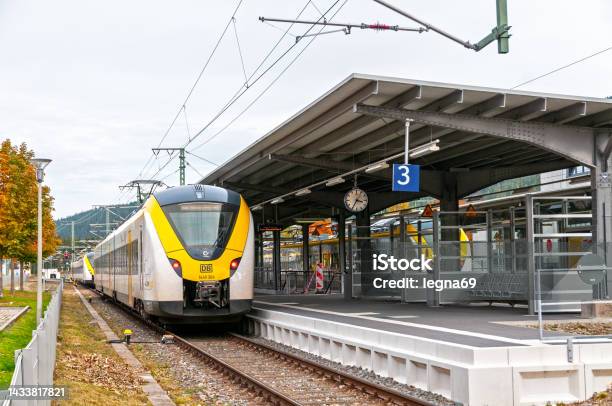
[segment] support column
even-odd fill
[[[446,172],[443,176],[442,192],[440,202],[440,213],[434,213],[432,232],[434,232],[434,249],[435,251],[433,277],[434,280],[439,280],[443,272],[457,272],[461,270],[460,261],[460,246],[459,213],[457,179],[456,173]],[[428,305],[433,306],[439,306],[440,302],[441,292],[432,291],[427,293]]]
[[[459,210],[457,190],[457,179],[455,173],[445,173],[443,177],[443,184],[442,193],[440,201],[440,212],[458,212]],[[453,229],[441,229],[441,241],[459,241],[459,228]],[[444,226],[455,226],[459,225],[459,214],[449,214],[441,216],[441,224]]]
[[[308,281],[310,274],[310,262],[309,253],[310,255],[309,248],[309,224],[302,224],[302,259],[303,277],[303,281],[304,291],[306,291]]]
[[[354,283],[354,278],[353,273],[354,267],[353,244],[353,234],[352,225],[350,222],[347,226],[348,246],[347,252],[348,256],[347,263],[348,273],[350,276],[350,284],[352,296],[356,296],[360,294],[359,292],[354,289],[355,284]]]
[[[348,300],[352,299],[352,273],[347,269],[346,262],[345,230],[345,211],[341,209],[338,215],[338,257],[339,269],[341,273],[344,299]]]
[[[493,216],[492,209],[488,209],[486,215],[486,229],[487,245],[486,249],[487,253],[487,273],[493,273],[493,242],[494,238],[493,233]]]
[[[399,254],[399,258],[409,259],[406,247],[406,226],[404,214],[400,214],[399,221],[399,248],[398,250]],[[406,303],[406,288],[401,290],[401,301]],[[403,276],[405,279],[406,275],[406,271],[404,271]]]
[[[603,258],[608,267],[612,266],[612,244],[607,240],[612,240],[612,180],[610,177],[610,162],[603,159],[597,151],[595,153],[597,166],[591,169],[592,203],[592,230],[593,252]],[[609,298],[612,290],[612,276],[608,270],[607,280],[593,287],[593,298],[598,299]]]
[[[360,278],[359,293],[360,295],[367,294],[368,290],[372,287],[372,253],[370,237],[370,218],[369,209],[367,208],[356,215],[357,237],[358,237],[357,244],[359,251],[359,270],[361,274]]]
[[[273,260],[274,288],[277,293],[281,290],[281,264],[280,235],[280,231],[273,231]],[[275,223],[278,224],[278,206],[274,206],[274,215]]]
[[[273,264],[274,284],[274,288],[278,293],[281,288],[281,268],[280,231],[273,231],[273,254],[272,252],[273,259],[272,266]]]
[[[536,275],[535,270],[536,266],[534,253],[535,253],[534,223],[533,214],[533,201],[532,196],[528,195],[525,199],[526,236],[528,261],[528,315],[534,315],[536,308],[535,294],[536,280],[535,282]]]
[[[440,275],[442,264],[441,256],[440,237],[441,234],[440,229],[440,216],[438,211],[434,211],[432,219],[432,234],[434,257],[434,263],[433,272],[427,276],[435,281],[440,279]],[[440,305],[440,292],[433,289],[426,289],[426,296],[427,306],[436,307]]]
[[[517,261],[516,238],[516,215],[514,206],[509,208],[510,223],[509,228],[510,232],[511,250],[511,261],[512,259],[511,268],[511,273],[514,274],[517,272]]]

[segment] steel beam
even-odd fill
[[[471,106],[461,111],[462,114],[482,115],[497,109],[506,107],[506,94],[498,93],[493,96],[481,102]]]
[[[242,182],[224,181],[223,186],[227,187],[240,189],[253,191],[270,194],[277,195],[288,193],[292,190],[275,187],[268,186],[264,184],[254,184]]]
[[[290,163],[315,169],[319,169],[335,173],[352,170],[356,168],[352,163],[344,162],[340,162],[321,159],[313,158],[308,158],[303,156],[293,155],[287,155],[271,154],[268,156],[268,160]],[[360,167],[366,164],[359,164]]]
[[[502,144],[490,144],[469,154],[468,158],[461,155],[452,159],[443,161],[445,167],[469,167],[474,163],[511,152],[517,152],[527,147],[523,145],[517,146],[514,142],[507,140]]]
[[[341,139],[346,135],[354,136],[353,133],[377,120],[376,118],[368,116],[362,116],[325,136],[317,141],[330,146],[339,146],[335,149],[310,146],[301,149],[295,152],[303,154],[303,158],[313,158],[319,156],[322,151],[338,152],[337,157],[330,157],[335,162],[342,162],[345,154],[337,149],[349,141]],[[377,146],[400,137],[403,132],[404,126],[403,122],[394,121],[367,134],[350,143],[350,151],[368,151]],[[474,114],[482,114],[505,106],[505,94],[499,93],[482,102],[462,110],[467,113]],[[463,91],[457,90],[423,107],[424,111],[436,111],[443,110],[457,103],[461,103],[463,99]],[[421,96],[421,88],[417,86],[384,104],[383,106],[400,107]],[[430,136],[428,126],[414,131],[413,138],[417,143]],[[301,177],[307,173],[296,174],[293,178]],[[284,170],[279,169],[269,174],[280,173]]]
[[[322,152],[330,151],[350,141],[348,138],[353,137],[355,132],[359,131],[363,128],[375,122],[378,119],[368,116],[362,116],[342,126],[317,140],[316,144],[309,145],[297,151],[307,157],[316,157]],[[383,106],[397,108],[403,107],[415,100],[421,98],[421,86],[414,86],[409,90],[395,97],[389,101],[383,104]]]
[[[585,165],[593,166],[594,130],[586,127],[573,127],[553,124],[533,122],[527,123],[513,120],[494,118],[485,118],[459,114],[451,114],[436,112],[428,112],[413,110],[395,109],[357,104],[353,107],[356,113],[389,118],[400,120],[411,119],[424,124],[474,133],[479,133],[524,142],[534,145]]]
[[[457,197],[461,198],[482,189],[487,185],[495,184],[504,180],[516,178],[569,167],[568,162],[564,160],[559,160],[552,163],[546,162],[525,165],[484,169],[471,170],[467,172],[463,172],[457,173]]]
[[[427,106],[427,111],[443,111],[449,107],[453,105],[463,103],[464,93],[462,89],[456,89],[447,95],[435,101]]]
[[[495,118],[500,118],[525,119],[533,117],[534,113],[538,113],[546,110],[546,99],[541,98],[509,110],[503,112],[495,116]],[[481,115],[502,107],[506,107],[506,94],[497,94],[497,95],[478,104],[472,106],[457,113],[460,114]],[[425,126],[411,133],[411,138],[416,142],[433,137],[434,134],[430,132],[430,127]],[[445,129],[435,133],[435,137],[447,137],[466,132],[456,131]],[[386,145],[388,149],[400,148],[400,144],[404,140],[396,140]]]
[[[466,146],[459,143],[448,146],[442,142],[443,150],[427,160],[427,165],[435,165],[439,163],[443,163],[452,159],[462,157],[466,155],[470,155],[483,150],[508,142],[507,140],[491,139],[484,139],[486,140],[479,139],[479,145],[474,148],[466,148]]]
[[[404,124],[403,123],[389,123],[382,127],[372,131],[359,137],[358,141],[351,142],[351,150],[360,152],[374,147],[399,137],[403,134]],[[458,89],[441,98],[434,101],[422,108],[423,111],[443,111],[449,107],[463,102],[463,91]],[[329,135],[333,138],[328,139],[328,146],[324,149],[318,147],[316,151],[334,152],[338,151],[351,140],[338,138],[334,131]],[[421,128],[410,134],[418,139],[419,135],[423,134],[426,128]],[[348,134],[350,137],[354,137],[354,132],[358,131],[361,127],[357,127],[353,132]],[[376,118],[365,116],[369,118],[368,124],[376,121]],[[382,105],[389,108],[388,104],[398,104],[389,102]],[[350,123],[356,123],[360,118]],[[335,160],[340,160],[343,158],[335,158]],[[395,106],[398,108],[403,106]]]
[[[514,108],[504,112],[494,117],[503,118],[516,120],[521,119],[526,120],[535,115],[547,111],[547,98],[537,98],[537,99]]]
[[[263,157],[267,156],[268,154],[276,152],[285,147],[308,135],[317,129],[350,110],[351,106],[364,100],[378,93],[378,81],[373,81],[354,93],[337,104],[332,108],[324,112],[295,131],[284,137],[278,142],[271,144],[267,150],[246,160],[231,170],[220,176],[219,181],[228,180],[235,175],[243,173],[245,169],[256,163]]]
[[[612,106],[611,108],[594,114],[579,118],[575,120],[570,122],[571,125],[582,126],[595,127],[599,127],[608,124],[612,124]]]
[[[537,118],[537,122],[541,122],[561,124],[571,121],[579,117],[585,116],[587,111],[587,102],[579,102],[570,105],[558,110],[549,113]]]

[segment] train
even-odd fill
[[[94,287],[94,277],[95,273],[92,262],[94,259],[94,252],[89,252],[84,255],[76,261],[71,263],[71,276],[72,280],[76,282],[84,285],[90,287]]]
[[[251,308],[253,297],[254,263],[254,230],[252,214],[243,197],[236,192],[220,187],[205,185],[188,185],[170,188],[151,194],[141,207],[121,225],[96,246],[94,252],[95,288],[104,295],[137,311],[143,318],[165,324],[231,323],[239,321]]]

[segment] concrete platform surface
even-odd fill
[[[583,340],[570,344],[552,344],[538,340],[538,329],[518,326],[514,323],[535,322],[537,317],[527,315],[527,309],[507,306],[457,305],[430,308],[422,304],[403,303],[369,299],[345,301],[341,295],[321,296],[272,296],[256,296],[253,305],[253,310],[247,317],[246,327],[249,333],[311,353],[333,361],[373,371],[377,374],[442,395],[466,406],[529,406],[560,402],[568,403],[583,400],[595,392],[604,390],[612,380],[612,341]],[[579,320],[578,315],[568,314],[546,315],[547,320]]]
[[[0,332],[6,328],[15,321],[28,310],[28,306],[24,307],[0,307]]]
[[[525,307],[512,307],[504,304],[491,306],[487,304],[471,305],[447,305],[433,308],[421,303],[402,303],[395,301],[386,301],[374,299],[362,299],[347,301],[340,295],[268,295],[255,297],[254,307],[329,320],[402,334],[406,334],[478,347],[491,347],[535,344],[538,337],[538,329],[502,324],[504,322],[537,322],[537,316],[529,316]],[[576,314],[563,314],[553,315],[547,314],[544,319],[573,319],[580,320]],[[546,331],[546,336],[565,335],[561,333]]]

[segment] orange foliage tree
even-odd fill
[[[27,262],[36,261],[37,239],[37,184],[35,170],[30,161],[34,153],[24,144],[13,146],[9,140],[5,140],[0,147],[0,259],[11,259],[11,268],[13,261]],[[48,187],[43,187],[43,255],[47,256],[55,252],[60,241],[56,233],[55,224],[52,219],[53,201]],[[13,275],[11,275],[11,288],[13,285]],[[1,293],[2,282],[0,278],[0,291]],[[20,272],[23,276],[23,265]]]

